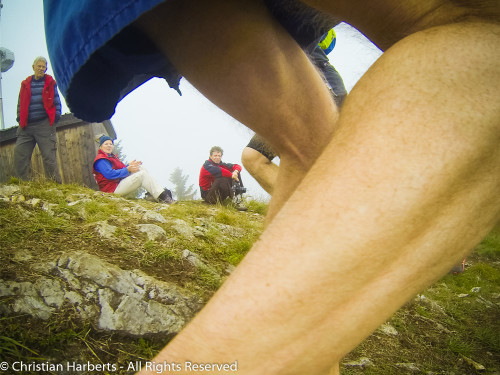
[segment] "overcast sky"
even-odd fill
[[[116,112],[111,121],[128,160],[136,159],[141,161],[162,186],[171,187],[169,176],[176,167],[180,167],[185,175],[189,175],[189,183],[194,185],[198,191],[198,177],[201,165],[208,157],[210,146],[219,145],[224,149],[223,161],[241,164],[241,152],[254,133],[212,104],[183,78],[181,82],[182,98],[161,79],[152,79],[126,97],[117,107]],[[15,62],[13,67],[2,75],[1,81],[4,121],[5,129],[16,125],[16,108],[21,80],[33,74],[32,65],[34,58],[40,55],[48,58],[43,22],[42,0],[1,0],[2,4],[0,24],[0,46],[7,48],[15,54]],[[337,36],[336,48],[329,55],[330,61],[340,73],[349,92],[359,78],[382,53],[357,31],[345,24],[340,24],[335,29]],[[267,198],[267,194],[260,187],[246,172],[242,175],[249,194],[259,199]],[[62,96],[63,113],[69,112]],[[53,76],[50,60],[47,73]]]

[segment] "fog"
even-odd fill
[[[241,164],[241,153],[253,134],[253,132],[216,107],[183,78],[181,82],[182,97],[175,91],[169,88],[164,80],[155,78],[146,83],[123,99],[111,120],[128,161],[134,159],[143,161],[144,165],[163,187],[171,187],[170,175],[176,167],[182,168],[184,174],[189,176],[188,184],[193,184],[198,191],[198,177],[201,166],[208,157],[209,149],[214,145],[221,146],[224,150],[223,161]],[[48,58],[44,32],[42,0],[2,0],[3,5],[0,22],[0,45],[14,52],[15,56],[14,67],[1,75],[3,110],[5,128],[17,126],[16,117],[17,100],[21,81],[33,73],[31,66],[35,57],[40,55]],[[340,73],[349,92],[369,66],[380,56],[381,52],[362,35],[346,24],[340,24],[335,29],[337,36],[337,43],[334,50],[329,55],[330,61]],[[257,199],[267,199],[269,195],[243,170],[242,178],[249,194]],[[60,92],[64,114],[69,111]],[[50,60],[47,73],[53,76]]]

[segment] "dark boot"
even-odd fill
[[[158,202],[163,203],[170,204],[175,203],[175,200],[173,199],[171,191],[165,188],[163,192],[157,197]]]

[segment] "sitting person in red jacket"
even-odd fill
[[[142,162],[134,160],[127,165],[122,162],[117,156],[112,153],[114,147],[113,140],[108,136],[105,135],[100,138],[100,147],[97,155],[94,161],[93,168],[94,177],[101,191],[123,195],[127,195],[142,187],[159,202],[170,204],[174,202],[170,190],[162,188],[150,175],[145,169],[141,167]]]
[[[199,182],[201,196],[205,202],[212,204],[221,203],[227,198],[234,198],[233,181],[239,182],[239,177],[242,167],[237,164],[223,163],[221,159],[223,154],[223,149],[217,146],[215,146],[210,149],[210,154],[209,159],[205,161],[200,171]],[[237,210],[245,211],[246,207],[240,205],[236,205]]]

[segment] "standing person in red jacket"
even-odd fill
[[[239,182],[239,177],[242,167],[237,164],[223,163],[221,159],[223,154],[223,149],[218,146],[213,146],[210,150],[210,154],[209,159],[205,161],[200,171],[199,182],[201,196],[207,203],[214,204],[223,202],[228,197],[232,199],[234,197],[234,193],[232,189],[233,181]],[[246,207],[240,205],[236,205],[237,210],[246,211]]]
[[[45,73],[47,69],[47,61],[44,57],[40,56],[34,60],[32,67],[35,75],[27,77],[21,84],[17,110],[17,120],[20,126],[17,132],[17,138],[14,153],[14,160],[16,175],[23,180],[29,179],[32,153],[37,143],[41,153],[46,177],[62,183],[57,162],[57,143],[56,130],[54,124],[58,122],[61,115],[61,104],[57,89],[56,81],[49,75]]]
[[[113,141],[110,136],[103,135],[100,139],[100,147],[97,155],[94,161],[93,168],[94,177],[101,191],[123,195],[128,195],[134,192],[140,187],[142,187],[159,202],[170,204],[174,202],[170,190],[161,187],[142,166],[142,162],[134,160],[127,165],[122,162],[116,155],[112,153],[114,146]]]

